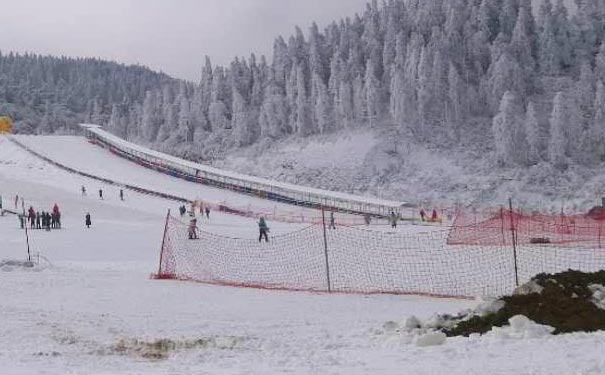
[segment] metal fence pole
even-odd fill
[[[31,256],[29,240],[28,231],[28,225],[25,209],[24,200],[22,197],[21,201],[23,216],[24,224],[26,239],[27,246],[28,262],[31,262]]]
[[[325,257],[326,269],[326,273],[327,283],[328,293],[331,293],[330,266],[329,265],[328,247],[327,240],[327,234],[325,218],[325,209],[323,205],[322,206],[322,223],[323,227],[324,249]]]
[[[158,277],[162,277],[162,266],[163,262],[164,250],[166,242],[166,238],[168,229],[168,225],[170,217],[171,210],[169,208],[166,217],[166,219],[164,231],[162,242],[162,247],[161,247],[159,263],[158,273]]]
[[[514,260],[515,283],[516,287],[520,286],[519,285],[518,272],[517,248],[517,237],[516,230],[514,224],[513,213],[512,198],[509,198],[509,206],[510,222],[510,227],[512,239],[513,254]]]

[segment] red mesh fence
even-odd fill
[[[501,209],[499,210],[488,210],[480,212],[474,211],[461,211],[457,213],[449,235],[447,243],[451,245],[480,245],[484,246],[501,245],[511,246],[513,242],[512,231],[514,228],[517,244],[537,244],[541,243],[560,244],[575,244],[588,243],[594,246],[601,247],[605,221],[601,217],[581,214],[571,215],[560,214],[555,216],[536,212],[530,213]]]
[[[211,284],[284,290],[372,294],[373,293],[410,294],[451,297],[498,296],[510,293],[515,287],[515,251],[518,278],[521,283],[542,272],[556,272],[572,269],[587,271],[605,269],[605,253],[596,242],[539,244],[521,243],[513,248],[501,231],[491,230],[476,233],[473,238],[476,244],[462,245],[448,243],[452,234],[444,231],[403,235],[398,233],[374,231],[341,226],[334,230],[326,230],[325,242],[323,225],[315,225],[283,236],[271,236],[268,243],[245,239],[232,238],[202,231],[196,240],[188,240],[188,225],[174,218],[168,217],[158,278],[194,281]]]

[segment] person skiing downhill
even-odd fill
[[[103,190],[101,189],[99,189],[99,197],[102,201],[103,199]]]
[[[120,189],[119,196],[121,201],[124,201],[124,194],[123,189]]]
[[[265,242],[269,242],[268,235],[269,228],[266,222],[264,217],[261,216],[259,222],[258,221],[259,231],[259,242],[261,242],[263,237],[265,238]]]
[[[91,217],[90,213],[87,213],[85,217],[85,226],[86,224],[87,228],[91,228],[90,227],[92,223],[91,222]]]
[[[82,185],[81,188],[81,193],[83,197],[86,196],[86,189],[84,185]]]

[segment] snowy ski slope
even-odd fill
[[[442,346],[423,348],[403,340],[396,334],[381,334],[377,332],[387,320],[401,321],[412,315],[427,318],[436,313],[455,313],[476,303],[468,301],[392,296],[333,295],[266,291],[220,287],[189,283],[150,280],[149,275],[157,269],[157,258],[166,210],[177,203],[129,192],[124,203],[119,200],[116,187],[104,185],[50,166],[0,137],[0,191],[5,206],[12,207],[14,194],[18,194],[37,209],[48,209],[57,201],[63,212],[64,229],[50,232],[31,231],[31,243],[34,256],[41,255],[41,265],[29,270],[7,266],[0,268],[0,374],[289,374],[600,374],[605,373],[605,360],[602,355],[605,333],[578,334],[536,339],[522,339],[500,336],[450,339]],[[126,176],[154,188],[170,187],[194,195],[199,190],[190,189],[181,181],[165,181],[146,170],[124,166],[99,150],[98,156],[91,156],[85,143],[69,138],[32,137],[26,140],[32,147],[54,153],[65,161],[119,178]],[[0,216],[0,259],[23,259],[25,252],[24,235],[14,215]],[[217,214],[202,224],[215,233],[234,233],[244,238],[254,238],[257,234],[254,219]],[[163,359],[155,360],[148,356],[156,354],[144,343],[170,339],[174,346]],[[232,196],[223,191],[201,191],[203,195],[216,199],[263,206],[247,197]],[[298,229],[300,225],[274,223],[271,228],[284,233]],[[92,213],[93,227],[87,230],[83,224],[85,212]],[[93,193],[98,188],[104,188],[106,199],[101,201]],[[81,184],[89,187],[90,195],[82,198],[79,191]]]

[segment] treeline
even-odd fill
[[[102,63],[92,60],[80,80],[71,77],[51,80],[65,91],[50,86],[67,103],[74,102],[92,121],[104,124],[114,133],[127,139],[191,157],[210,158],[228,150],[287,138],[326,134],[359,127],[397,127],[406,141],[434,144],[445,147],[484,135],[502,165],[530,165],[546,161],[565,167],[569,162],[592,163],[605,160],[605,124],[603,83],[605,79],[605,0],[577,0],[577,13],[570,15],[562,0],[543,0],[538,9],[532,9],[531,0],[389,0],[380,4],[374,0],[361,14],[332,23],[322,31],[314,23],[305,35],[298,27],[292,36],[275,40],[271,62],[262,57],[237,58],[228,66],[213,66],[207,57],[199,83],[173,81],[142,69],[126,75],[95,72],[94,67],[103,70]],[[51,127],[44,120],[34,131],[49,132]],[[77,82],[79,90],[71,90],[68,82]],[[37,100],[37,107],[54,101]]]

